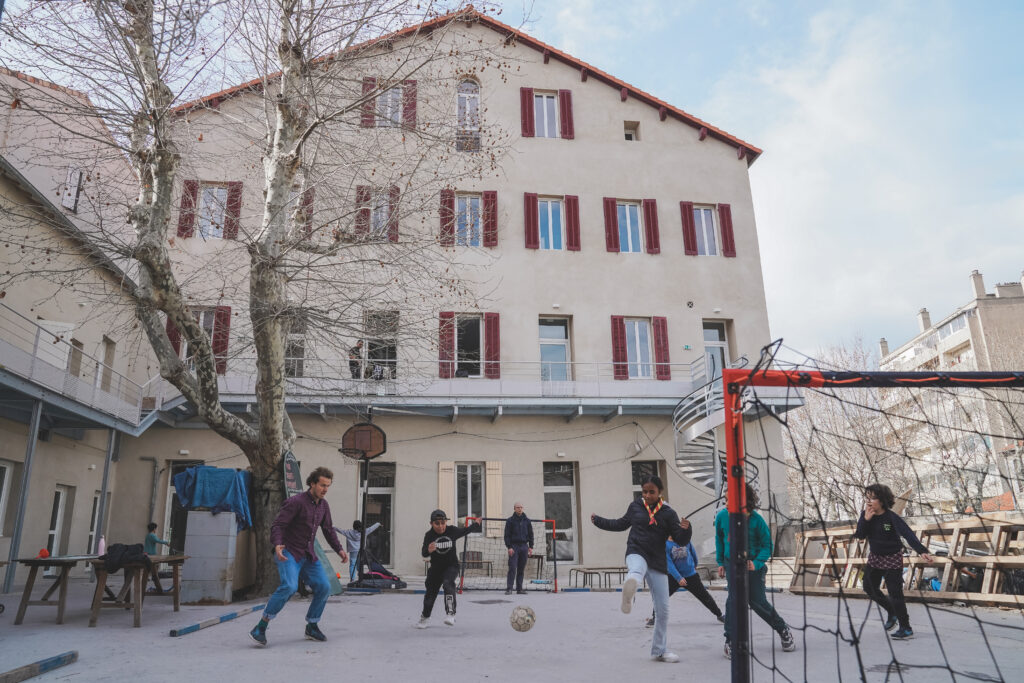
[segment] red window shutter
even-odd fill
[[[496,247],[498,243],[497,208],[497,191],[484,191],[482,194],[482,242],[484,247]]]
[[[166,323],[166,332],[169,340],[176,355],[180,354],[181,344],[181,335],[180,331],[171,319],[168,316]]]
[[[455,338],[455,325],[454,312],[440,312],[439,317],[439,378],[450,378],[454,376]]]
[[[417,80],[404,80],[402,86],[402,125],[407,129],[412,130],[416,128],[417,106]]]
[[[223,239],[236,239],[239,231],[241,209],[242,205],[242,182],[237,181],[227,183],[227,193],[223,233]]]
[[[400,191],[397,186],[392,185],[389,189],[389,208],[387,229],[388,239],[391,242],[399,242],[399,205]]]
[[[617,203],[615,198],[604,197],[603,199],[606,240],[606,249],[610,252],[620,252],[617,207]]]
[[[214,319],[213,336],[211,345],[215,361],[216,373],[223,375],[226,371],[227,355],[229,343],[231,316],[231,308],[227,306],[218,306],[215,310]]]
[[[534,89],[524,87],[520,89],[521,105],[521,124],[523,137],[535,137],[534,99]]]
[[[566,240],[567,250],[574,251],[581,251],[580,234],[579,201],[578,196],[567,195],[564,197],[566,220]]]
[[[199,182],[196,180],[185,180],[183,184],[183,189],[179,214],[179,219],[177,229],[177,236],[185,238],[193,236],[194,230],[195,214],[198,202],[199,188]]]
[[[529,249],[539,249],[538,197],[537,193],[524,193],[524,217],[525,239],[525,247]]]
[[[443,189],[440,193],[440,232],[439,241],[442,246],[450,246],[454,245],[455,204],[455,194],[453,190],[449,189]]]
[[[356,207],[355,230],[357,237],[363,238],[369,234],[371,215],[370,203],[372,199],[372,188],[369,186],[357,186],[356,191]]]
[[[629,379],[628,366],[625,325],[623,316],[611,316],[612,363],[613,365],[613,378],[617,380]]]
[[[698,255],[694,214],[694,206],[692,202],[681,201],[680,205],[682,228],[684,244],[684,255]]]
[[[719,204],[718,207],[719,218],[721,227],[722,245],[722,254],[726,257],[736,257],[736,251],[732,219],[731,214],[731,206],[728,204]]]
[[[562,139],[574,139],[574,126],[571,90],[558,90],[559,104],[559,113],[560,131]]]
[[[311,237],[313,230],[313,207],[315,192],[315,188],[311,187],[304,190],[301,202],[299,217],[302,222],[302,227],[303,236],[307,239]]]
[[[376,78],[372,77],[364,77],[362,85],[362,95],[366,98],[361,106],[360,127],[375,127],[376,97],[368,97],[368,94],[376,89]]]
[[[671,375],[670,358],[667,325],[667,321],[665,317],[653,317],[652,322],[654,347],[656,380],[671,380]]]
[[[646,248],[647,253],[654,254],[660,253],[660,238],[656,200],[654,199],[643,199],[643,205],[644,221]]]
[[[485,378],[494,379],[500,379],[500,326],[498,313],[484,313],[484,374]]]

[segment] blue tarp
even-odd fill
[[[208,508],[213,512],[233,511],[236,516],[239,531],[252,526],[252,521],[249,504],[249,492],[251,477],[249,472],[232,469],[207,466],[189,467],[174,477],[174,484],[179,501],[185,509]]]

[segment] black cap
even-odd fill
[[[431,513],[430,518],[431,522],[448,519],[445,512],[439,509],[436,509]]]

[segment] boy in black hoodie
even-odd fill
[[[470,533],[481,532],[480,523],[474,523],[466,527],[448,526],[446,513],[439,509],[432,512],[430,517],[431,529],[426,532],[421,551],[422,557],[430,557],[430,564],[425,581],[425,592],[422,615],[416,626],[421,629],[428,628],[431,612],[439,591],[443,587],[445,598],[445,625],[454,626],[456,610],[456,593],[455,580],[459,574],[459,558],[455,546],[456,541]]]

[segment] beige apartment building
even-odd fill
[[[341,321],[334,336],[292,329],[286,363],[288,409],[298,437],[292,449],[305,471],[324,464],[336,473],[328,498],[338,527],[362,515],[357,464],[338,453],[341,435],[352,424],[370,419],[387,433],[388,451],[370,464],[367,520],[383,523],[369,543],[375,555],[400,575],[423,573],[419,546],[432,509],[443,508],[451,518],[508,516],[519,501],[531,518],[557,520],[557,536],[545,540],[547,554],[566,564],[621,565],[625,538],[596,530],[588,515],[616,516],[626,509],[645,474],[661,474],[670,505],[694,522],[694,541],[702,555],[713,551],[712,519],[721,485],[722,429],[721,368],[755,359],[770,337],[748,172],[760,149],[642,91],[483,14],[437,37],[457,46],[492,45],[516,68],[464,71],[454,62],[384,90],[376,89],[383,70],[370,59],[346,81],[372,95],[338,136],[368,153],[406,161],[381,165],[374,178],[345,176],[340,159],[335,174],[310,172],[293,194],[309,218],[311,245],[351,239],[350,261],[375,264],[380,248],[414,249],[458,272],[466,286],[453,292],[434,265],[421,269],[425,279],[375,283],[372,268],[361,273],[370,286],[334,308],[312,289],[295,293],[305,307]],[[188,129],[172,252],[217,357],[221,401],[239,416],[255,410],[254,353],[248,321],[248,258],[244,241],[261,229],[263,168],[244,124],[261,116],[264,101],[250,83],[182,107]],[[194,408],[166,383],[145,376],[147,354],[135,349],[112,365],[137,385],[137,413],[117,428],[89,428],[84,439],[102,441],[111,429],[127,435],[113,442],[109,468],[110,514],[100,523],[108,539],[140,541],[150,518],[181,548],[186,531],[170,478],[189,465],[245,468],[240,451],[201,424]],[[0,430],[19,436],[0,455],[15,480],[26,441],[26,419],[3,415]],[[96,477],[75,472],[80,462],[70,455],[58,468],[68,474],[31,483],[39,499],[62,480],[96,491]],[[455,143],[442,153],[406,132],[426,125],[455,127]],[[61,551],[84,552],[86,506],[78,498],[72,518],[78,520]],[[408,159],[430,170],[448,168],[441,182],[412,183]],[[748,441],[754,471],[764,483],[771,467],[756,439]],[[490,143],[502,152],[488,172],[470,160]],[[781,436],[772,419],[762,425],[772,451],[780,452]],[[43,531],[25,525],[21,549],[34,548]],[[66,450],[82,449],[76,435],[52,437]],[[187,343],[168,325],[169,340],[187,358]],[[0,503],[10,511],[19,495],[13,487]],[[784,485],[773,493],[778,510],[785,510]],[[781,393],[773,408],[793,407]]]
[[[880,370],[887,371],[981,371],[1019,370],[1024,364],[1024,281],[996,284],[992,292],[987,291],[982,274],[977,269],[970,274],[971,299],[933,324],[929,310],[923,308],[918,312],[919,334],[891,351],[886,338],[880,340]],[[1014,506],[1019,509],[1024,483],[1023,444],[1017,439],[1000,437],[1020,433],[1021,416],[1015,405],[966,395],[957,399],[964,410],[958,410],[951,406],[939,413],[950,416],[971,413],[971,423],[953,423],[967,434],[956,441],[939,443],[934,439],[919,439],[912,455],[920,465],[921,493],[935,509],[945,512],[956,511],[957,502],[973,496],[987,498],[1008,494]],[[962,479],[942,470],[940,462],[953,458],[970,474]],[[963,491],[965,480],[972,491]]]

